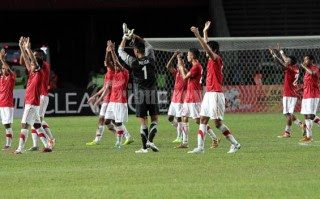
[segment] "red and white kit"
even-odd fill
[[[318,81],[319,75],[319,70],[317,66],[314,65],[310,67],[310,70],[314,71],[315,73],[316,74],[312,75],[307,72],[305,74],[303,81],[303,97],[302,101],[301,114],[316,114],[317,107],[319,102],[320,95],[319,86],[318,87],[319,79]]]
[[[210,59],[209,58],[207,66],[206,87],[206,92],[204,96],[204,98],[201,105],[201,110],[200,115],[203,116],[208,117],[212,119],[218,119],[223,120],[225,109],[225,99],[224,94],[222,89],[223,79],[223,75],[222,71],[223,67],[223,62],[221,56],[216,56],[218,57],[214,60]]]
[[[187,83],[176,69],[174,69],[173,73],[171,74],[175,76],[175,80],[174,91],[172,97],[170,107],[169,105],[168,115],[171,115],[177,117],[181,117],[181,112],[185,95],[186,90],[187,86]]]
[[[193,119],[198,118],[200,118],[200,115],[199,115],[201,107],[202,95],[202,87],[201,83],[202,77],[202,67],[200,63],[195,63],[192,67],[189,72],[190,72],[192,76],[188,79],[186,96],[185,97],[182,110],[182,116],[187,117],[192,117]]]
[[[30,71],[29,74],[29,78],[27,83],[27,87],[25,93],[25,106],[23,115],[21,123],[25,123],[26,124],[31,125],[35,123],[41,123],[39,112],[40,107],[40,103],[41,87],[43,73],[42,73],[40,69],[39,71]]]
[[[102,105],[101,106],[100,110],[99,117],[105,117],[106,112],[108,105],[110,101],[111,92],[111,88],[105,96],[104,96]],[[104,81],[104,87],[108,86],[106,85],[111,85],[112,80],[115,72],[115,70],[108,70],[105,76]]]
[[[126,93],[127,91],[127,87],[129,79],[129,72],[127,69],[123,69],[123,71],[115,71],[112,81],[112,87],[111,91],[110,102],[107,108],[106,114],[105,117],[107,119],[115,120],[116,123],[128,122],[128,116],[127,97]]]
[[[13,122],[14,101],[13,97],[13,93],[15,82],[16,76],[15,74],[11,74],[7,76],[0,74],[0,119],[3,125],[4,124],[12,124]]]
[[[283,114],[287,114],[288,113],[292,114],[294,111],[295,106],[297,101],[298,94],[297,93],[297,83],[299,76],[299,70],[298,66],[293,65],[291,66],[287,66],[285,70],[284,84],[283,97]]]

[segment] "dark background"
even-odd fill
[[[274,36],[297,35],[315,35],[320,34],[320,21],[319,2],[315,0],[298,1],[294,0],[272,0],[266,1],[244,0],[195,0],[141,0],[137,1],[121,0],[92,0],[88,1],[84,0],[10,0],[0,2],[1,24],[0,42],[16,42],[21,35],[30,36],[33,43],[40,45],[44,44],[50,47],[52,69],[59,75],[58,87],[63,88],[82,88],[87,86],[89,72],[93,70],[98,71],[103,64],[106,42],[109,38],[119,43],[122,36],[122,23],[126,22],[130,28],[135,28],[136,33],[144,37],[193,37],[189,29],[193,25],[203,25],[206,20],[214,19],[213,26],[216,30],[211,30],[210,36]]]

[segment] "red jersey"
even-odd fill
[[[294,66],[287,66],[285,69],[284,74],[285,72],[284,81],[284,85],[283,96],[290,97],[298,97],[297,90],[297,84],[299,76],[299,70],[298,66],[292,65]]]
[[[183,103],[185,95],[185,93],[187,86],[187,81],[184,80],[183,77],[181,77],[180,73],[176,70],[174,70],[172,74],[175,76],[175,80],[174,91],[172,97],[171,102],[178,103]]]
[[[40,71],[34,72],[36,71],[31,71],[29,72],[29,76],[25,93],[25,104],[28,104],[36,106],[40,106],[40,105],[41,86],[43,74],[40,69]]]
[[[319,76],[319,70],[317,66],[314,65],[310,67],[310,71],[311,70],[315,72],[317,72],[313,75],[312,75],[307,72],[305,74],[303,82],[303,97],[304,99],[309,98],[320,98],[319,85],[318,87],[319,80],[318,82]]]
[[[7,76],[0,74],[0,107],[14,107],[13,91],[14,89],[15,82],[16,76],[15,74],[11,74]]]
[[[192,103],[201,102],[202,100],[202,88],[201,84],[202,76],[202,67],[200,63],[197,63],[193,65],[189,72],[191,73],[192,77],[191,76],[188,80],[187,87],[187,91],[186,96],[184,102],[188,103]]]
[[[216,60],[209,59],[208,62],[207,67],[206,86],[206,92],[223,92],[222,88],[223,80],[223,72],[222,74],[223,63],[222,58],[219,56],[217,56]]]
[[[111,85],[112,80],[115,72],[115,70],[108,70],[105,76],[104,83],[104,87],[108,85],[109,84]],[[111,92],[111,88],[110,88],[107,94],[104,96],[103,101],[105,103],[109,103],[110,101]]]
[[[41,95],[48,96],[48,88],[50,77],[50,65],[46,62],[44,60],[42,67],[41,72],[42,70],[43,75],[43,79],[41,85]]]
[[[113,77],[112,84],[112,88],[111,93],[110,102],[123,103],[127,103],[127,95],[126,97],[127,88],[129,77],[129,71],[126,69],[122,70],[124,71],[115,72]]]

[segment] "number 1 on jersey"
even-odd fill
[[[147,71],[146,64],[142,69],[144,72],[144,79],[147,79]]]

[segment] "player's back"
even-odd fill
[[[0,107],[13,107],[13,92],[15,84],[16,75],[15,74],[11,74],[7,76],[0,74]]]
[[[137,84],[138,87],[142,89],[156,89],[156,85],[155,68],[155,63],[153,59],[149,56],[144,56],[146,57],[138,58],[133,62],[132,67],[133,71],[133,75],[134,83]]]
[[[48,88],[50,77],[50,65],[46,62],[44,60],[41,71],[43,73],[42,77],[43,75],[41,86],[41,95],[47,96],[48,94]]]

